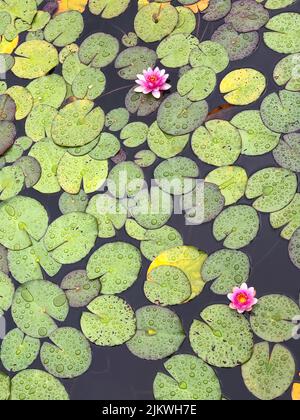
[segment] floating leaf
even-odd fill
[[[202,276],[205,282],[213,282],[211,289],[215,294],[226,295],[232,292],[233,288],[241,286],[244,283],[248,282],[250,271],[250,260],[245,253],[238,251],[224,249],[216,252],[208,257],[202,268]]]
[[[185,7],[179,7],[181,6],[177,7],[176,7],[178,14],[178,22],[172,34],[182,33],[186,34],[190,34],[195,31],[196,25],[196,19],[194,13],[189,9]]]
[[[230,13],[226,16],[225,21],[227,24],[231,24],[237,32],[248,32],[258,30],[267,24],[269,20],[269,12],[265,9],[263,5],[258,4],[255,0],[239,0],[233,3]]]
[[[287,297],[282,295],[268,295],[259,299],[258,305],[255,306],[251,315],[251,325],[254,333],[264,340],[275,343],[280,343],[292,339],[295,332],[295,321],[300,315],[300,310],[298,305],[294,301]]]
[[[267,46],[276,52],[285,54],[296,53],[300,52],[300,42],[299,37],[300,13],[283,13],[278,15],[271,18],[266,27],[269,31],[264,33],[264,40]]]
[[[230,12],[232,5],[232,4],[231,0],[210,0],[209,3],[208,7],[207,7],[203,10],[205,10],[204,19],[207,21],[215,21],[223,18]]]
[[[59,378],[72,378],[80,376],[87,371],[91,364],[92,358],[90,346],[83,334],[74,328],[67,327],[65,328],[58,328],[48,337],[52,342],[51,344],[47,342],[43,343],[41,350],[41,362],[46,370],[53,375]]]
[[[133,80],[137,79],[137,75],[142,73],[144,69],[153,68],[155,65],[157,58],[156,52],[146,47],[134,46],[136,47],[129,48],[121,52],[117,58],[115,62],[115,67],[118,71],[119,76],[126,80]]]
[[[47,105],[57,109],[61,106],[66,96],[67,89],[66,84],[64,80],[61,76],[54,74],[42,77],[35,80],[30,83],[27,87],[33,98],[35,105]]]
[[[27,87],[26,88],[19,86],[13,86],[7,90],[6,93],[8,95],[12,98],[16,105],[16,112],[15,116],[16,120],[21,120],[25,118],[30,112],[32,108],[33,104],[33,99],[31,94]]]
[[[216,72],[214,73],[220,73],[226,69],[229,64],[229,59],[227,51],[222,45],[216,42],[210,41],[206,41],[199,44],[198,47],[192,50],[189,59],[190,63],[192,67],[206,67],[210,68]]]
[[[45,28],[44,32],[45,40],[57,47],[63,47],[70,44],[74,42],[78,39],[84,28],[84,23],[83,18],[80,12],[74,11],[67,11],[67,12],[59,14],[52,19],[50,21]]]
[[[141,150],[135,155],[134,160],[137,165],[142,168],[147,168],[153,165],[157,159],[157,156],[150,150]]]
[[[24,333],[34,338],[42,338],[47,337],[58,328],[55,321],[63,322],[67,317],[69,309],[66,296],[62,290],[57,286],[50,282],[39,280],[35,281],[30,281],[18,288],[14,296],[12,307],[12,313],[14,321],[19,329]]]
[[[179,79],[177,87],[178,92],[181,96],[185,96],[191,101],[200,101],[207,98],[214,90],[217,84],[217,80],[215,72],[211,69],[207,67],[197,67],[188,71]]]
[[[108,179],[108,189],[110,193],[114,196],[118,198],[123,198],[126,196],[130,197],[134,197],[139,191],[141,191],[144,185],[144,175],[142,170],[137,165],[132,162],[124,162],[115,166],[110,173]]]
[[[0,174],[0,200],[7,200],[14,197],[19,194],[22,189],[24,185],[25,178],[23,172],[21,168],[16,166],[8,166],[1,169]]]
[[[204,162],[216,166],[224,166],[234,164],[240,155],[242,144],[240,135],[237,129],[233,125],[226,121],[220,120],[213,120],[206,123],[205,127],[201,127],[195,131],[192,140],[192,148],[197,157]]]
[[[189,355],[176,355],[167,361],[164,365],[166,370],[171,376],[162,373],[158,373],[154,382],[154,395],[156,400],[165,401],[175,400],[180,401],[221,400],[221,390],[219,381],[215,373],[211,367],[195,356]]]
[[[299,247],[300,241],[300,228],[298,228],[293,235],[290,241],[289,246],[289,254],[292,261],[295,266],[300,269],[300,245]]]
[[[57,110],[51,106],[45,105],[38,105],[33,107],[33,108],[26,120],[25,127],[26,135],[30,138],[35,142],[39,141],[45,138],[51,136],[51,132],[52,124],[57,115]]]
[[[88,205],[88,197],[86,193],[82,190],[81,189],[79,193],[75,195],[67,193],[63,193],[60,197],[59,202],[59,208],[62,214],[66,214],[76,212],[85,212],[86,209]]]
[[[86,38],[85,40],[81,45],[79,51],[79,58],[82,63],[96,68],[100,68],[108,66],[116,57],[119,51],[119,43],[117,39],[108,34],[102,33],[95,33]]]
[[[85,270],[78,270],[72,272],[65,276],[62,282],[60,287],[64,290],[69,302],[70,307],[79,308],[86,306],[94,299],[99,295],[101,288],[100,282],[98,280],[92,281],[88,280],[87,274]]]
[[[7,258],[8,250],[4,247],[1,244],[0,247],[0,272],[7,274],[9,274],[8,262]]]
[[[274,158],[279,165],[284,168],[296,172],[300,172],[300,133],[292,133],[284,136],[280,141],[277,147],[273,152]]]
[[[4,373],[0,372],[0,401],[6,401],[9,399],[10,393],[10,378],[6,375]]]
[[[101,13],[101,17],[105,19],[110,19],[118,16],[124,12],[127,8],[130,2],[130,0],[89,0],[89,8],[92,14],[96,15],[100,15]]]
[[[286,207],[281,210],[270,215],[270,222],[273,228],[276,229],[283,228],[281,235],[284,239],[290,240],[297,229],[300,228],[300,194],[297,193],[291,203]]]
[[[287,206],[292,200],[296,194],[298,182],[297,177],[295,174],[288,170],[273,167],[275,168],[266,168],[254,174],[249,180],[246,191],[246,195],[248,199],[256,199],[252,206],[260,212],[270,213],[278,211]]]
[[[159,229],[146,231],[141,244],[141,251],[144,256],[151,261],[152,261],[162,253],[162,252],[175,247],[183,245],[183,241],[181,235],[173,228],[168,226],[164,226]]]
[[[190,340],[192,348],[199,357],[208,363],[213,366],[231,368],[241,365],[248,361],[251,357],[253,349],[253,337],[249,323],[245,317],[232,310],[227,305],[214,305],[206,308],[201,314],[202,321],[195,320],[192,325],[190,332]]]
[[[58,8],[56,12],[57,14],[62,13],[69,10],[76,10],[82,13],[83,13],[88,2],[88,0],[59,0],[58,3]]]
[[[2,316],[4,312],[8,310],[11,306],[14,294],[14,287],[12,282],[10,278],[5,273],[1,272],[0,273],[0,316]]]
[[[16,128],[14,124],[12,122],[8,121],[0,121],[0,156],[2,156],[14,143],[14,141],[16,137]]]
[[[133,337],[136,331],[136,320],[134,312],[130,306],[121,298],[107,295],[99,297],[90,303],[87,308],[90,312],[83,313],[81,320],[81,327],[84,334],[89,340],[99,346],[116,346],[124,344]]]
[[[141,268],[141,255],[137,248],[128,243],[117,242],[103,245],[90,258],[87,267],[87,274],[89,279],[91,280],[100,279],[102,287],[101,293],[108,295],[111,294],[121,293],[131,287],[137,279]]]
[[[249,206],[243,205],[233,206],[226,209],[217,217],[214,223],[213,230],[214,237],[219,241],[224,241],[224,246],[230,249],[239,249],[247,246],[254,240],[258,233],[260,225],[259,217],[255,209]]]
[[[174,68],[178,68],[188,64],[191,51],[199,45],[199,40],[195,37],[191,35],[178,33],[170,36],[164,40],[160,43],[157,49],[157,55],[161,62],[163,66]]]
[[[119,140],[113,134],[107,133],[102,133],[98,139],[97,140],[97,145],[91,150],[89,154],[91,158],[98,160],[105,160],[113,157],[117,155],[117,154],[120,150],[121,146]]]
[[[120,108],[112,110],[106,116],[105,126],[111,131],[119,131],[121,130],[128,124],[129,120],[129,113],[127,109],[125,108]]]
[[[3,340],[1,347],[1,361],[6,370],[12,372],[16,372],[27,369],[36,359],[39,353],[40,347],[40,341],[36,339],[26,336],[23,332],[18,329],[14,329],[7,334]]]
[[[128,111],[132,114],[136,113],[138,117],[144,117],[149,115],[155,111],[160,106],[161,100],[154,99],[153,95],[147,95],[140,93],[135,92],[135,87],[133,87],[128,93],[125,100],[125,104]]]
[[[285,393],[292,383],[295,373],[295,361],[290,351],[281,345],[276,345],[271,352],[269,343],[264,342],[255,345],[253,354],[251,360],[242,367],[242,375],[246,386],[251,393],[260,400],[273,400]]]
[[[140,358],[148,360],[158,360],[163,359],[175,353],[180,347],[185,339],[185,334],[180,319],[175,313],[168,309],[155,306],[148,306],[140,309],[136,312],[137,324],[137,331],[135,335],[127,344],[127,346],[131,353]]]
[[[33,187],[39,180],[41,176],[41,168],[37,160],[30,156],[23,156],[15,162],[15,166],[19,167],[22,171],[25,178],[25,185],[28,189],[29,188]]]
[[[69,213],[71,214],[64,215],[54,221],[49,227],[44,239],[44,243],[47,250],[56,261],[62,264],[73,264],[81,260],[86,257],[94,246],[97,236],[97,224],[96,220],[93,216],[83,213]]]
[[[144,143],[147,139],[148,131],[148,125],[142,122],[134,122],[129,124],[128,124],[123,128],[121,132],[120,137],[123,141],[125,146],[127,147],[131,147],[133,148],[138,147]]]
[[[179,154],[183,151],[187,144],[189,140],[189,135],[174,136],[166,134],[161,130],[156,122],[154,122],[149,129],[147,139],[149,148],[159,157],[164,159],[168,159],[173,157]]]
[[[285,87],[285,89],[293,91],[300,91],[300,83],[299,72],[298,67],[300,63],[300,54],[291,54],[280,61],[276,66],[274,70],[273,76],[275,81],[277,85]]]

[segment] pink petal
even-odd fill
[[[133,90],[138,93],[143,93],[144,89],[144,87],[142,86],[138,86]]]
[[[165,83],[161,88],[163,90],[167,90],[171,89],[172,86],[169,84]]]
[[[152,94],[156,99],[160,99],[161,95],[160,91],[158,90],[154,90],[152,93]]]
[[[246,283],[244,283],[241,285],[241,289],[244,291],[248,291],[248,287]]]

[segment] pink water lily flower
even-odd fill
[[[256,290],[252,287],[248,288],[247,284],[244,283],[240,288],[236,287],[233,289],[233,293],[228,294],[228,297],[231,302],[230,307],[231,309],[236,310],[241,314],[252,311],[254,305],[258,304],[258,299],[256,299]]]
[[[158,100],[161,96],[161,92],[169,90],[171,87],[171,85],[167,83],[169,76],[164,69],[160,70],[157,66],[155,69],[149,68],[143,71],[143,74],[138,74],[136,82],[138,86],[135,88],[135,92],[146,94],[152,94]]]

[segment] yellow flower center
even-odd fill
[[[237,298],[237,299],[240,304],[245,304],[247,301],[247,296],[246,298],[245,294],[242,293],[238,295]]]

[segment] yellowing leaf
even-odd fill
[[[294,383],[292,391],[292,398],[293,400],[297,400],[300,401],[300,383]]]
[[[11,54],[15,49],[18,45],[19,41],[19,37],[17,36],[14,40],[10,41],[8,41],[3,37],[0,42],[0,54]]]
[[[191,5],[184,6],[190,9],[196,14],[199,12],[201,12],[207,9],[209,5],[210,1],[211,0],[200,0],[196,3]]]
[[[57,8],[56,14],[59,14],[68,11],[77,11],[81,13],[83,13],[85,10],[88,0],[58,0],[58,10]]]
[[[201,274],[201,270],[203,265],[207,258],[207,254],[191,246],[182,246],[180,247],[172,248],[160,254],[153,262],[150,266],[148,272],[148,281],[151,281],[150,273],[156,268],[162,266],[167,266],[176,267],[180,269],[186,275],[190,282],[192,291],[192,294],[189,300],[193,299],[201,293],[204,287],[205,283],[202,278]]]

